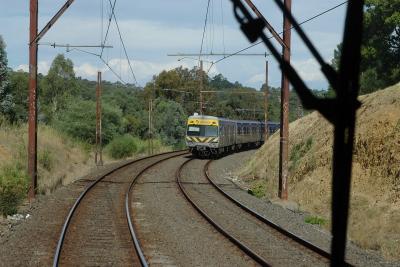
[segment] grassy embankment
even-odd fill
[[[40,125],[38,131],[38,190],[40,194],[47,194],[53,192],[58,186],[68,184],[88,173],[96,167],[94,163],[94,154],[92,150],[92,146],[86,143],[77,141],[48,126]],[[2,123],[0,129],[0,214],[6,215],[16,213],[20,204],[25,200],[29,182],[26,174],[27,164],[27,125],[16,126],[12,126]],[[126,135],[127,136],[117,137],[104,149],[103,160],[106,164],[116,160],[124,158],[135,157],[146,154],[147,144],[146,142],[137,138]],[[163,152],[172,149],[163,145],[155,139],[154,144],[154,149],[155,153]]]
[[[361,96],[362,106],[357,112],[356,134],[352,175],[352,185],[349,225],[349,238],[362,247],[380,251],[387,259],[400,259],[400,107],[400,83],[389,88],[367,95]],[[300,208],[325,221],[324,227],[330,229],[332,154],[333,138],[333,127],[323,118],[316,111],[290,124],[289,163],[289,199],[298,203]],[[279,166],[278,154],[279,150],[279,133],[275,133],[263,147],[258,151],[239,175],[252,187],[265,189],[261,194],[270,199],[276,199],[278,185],[277,181]]]

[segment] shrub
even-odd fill
[[[138,140],[133,137],[129,135],[125,135],[123,136],[117,137],[110,142],[106,148],[106,149],[112,158],[117,159],[125,158],[133,155],[138,149]]]
[[[53,166],[53,159],[51,153],[52,152],[48,149],[46,148],[43,150],[39,151],[38,160],[39,164],[45,169],[50,172]]]
[[[54,125],[62,132],[82,141],[93,144],[95,143],[96,121],[96,103],[93,101],[75,99],[71,99],[67,106],[66,110],[58,113],[55,118]],[[121,133],[122,127],[122,120],[121,122],[122,113],[120,109],[107,103],[102,103],[102,139],[104,144],[106,144]]]
[[[313,142],[313,141],[312,137],[309,137],[306,141],[306,142],[301,141],[300,143],[294,145],[291,151],[290,158],[291,163],[289,168],[292,172],[297,167],[298,163],[302,157],[303,157],[308,153],[312,146]]]
[[[319,225],[321,226],[326,224],[326,220],[323,218],[316,216],[309,216],[305,218],[305,222],[313,225]]]
[[[16,166],[4,166],[0,171],[0,211],[4,216],[13,214],[17,212],[17,208],[22,202],[26,195],[28,187],[28,178],[26,173],[19,166],[15,165]]]
[[[261,198],[265,196],[266,189],[265,185],[266,184],[261,181],[259,181],[252,185],[252,186],[248,191],[249,194],[254,196],[258,198]]]

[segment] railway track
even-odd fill
[[[221,196],[231,204],[223,202],[220,197],[210,200],[208,204],[204,200],[205,196],[198,187],[189,189],[184,187],[190,187],[192,183],[182,181],[182,172],[184,168],[194,161],[194,159],[189,159],[183,163],[177,171],[176,176],[177,183],[182,193],[194,208],[212,225],[222,234],[249,256],[263,266],[280,265],[281,262],[275,257],[283,251],[288,249],[294,252],[294,259],[298,258],[299,262],[296,263],[302,265],[301,261],[302,257],[309,259],[306,265],[312,263],[312,265],[327,265],[330,257],[329,253],[318,247],[304,240],[292,233],[280,227],[238,201],[229,195],[217,184],[210,178],[208,169],[212,160],[207,161],[202,170],[202,173],[207,182],[219,192],[218,196]],[[269,244],[261,239],[258,244],[249,238],[253,235],[241,234],[240,230],[227,223],[223,216],[217,215],[218,211],[212,211],[217,207],[213,203],[217,202],[224,207],[219,212],[220,214],[232,212],[232,214],[240,215],[237,208],[252,218],[254,226],[259,228],[261,234],[276,236],[269,241],[274,240],[275,244]],[[266,252],[268,246],[276,246],[272,251]],[[270,255],[275,250],[277,255]],[[280,247],[286,249],[278,251]],[[259,246],[264,243],[265,247]],[[237,206],[235,210],[232,206]],[[282,243],[277,245],[277,242]]]
[[[130,193],[138,177],[150,168],[158,163],[187,153],[182,151],[174,151],[142,158],[128,162],[104,174],[91,183],[80,195],[72,207],[65,221],[62,229],[54,256],[53,266],[66,265],[77,266],[84,262],[88,264],[98,265],[99,263],[123,265],[148,266],[142,251],[133,226],[131,218]],[[102,262],[103,259],[109,261]],[[115,253],[111,256],[109,253]]]
[[[158,164],[169,159],[187,154],[186,150],[161,154],[143,158],[129,162],[112,170],[101,176],[90,184],[81,194],[71,209],[62,229],[53,262],[53,266],[64,265],[78,265],[83,262],[90,264],[106,263],[121,265],[148,266],[133,224],[131,210],[131,193],[139,177]],[[272,232],[266,233],[263,228],[267,227],[273,229],[272,235],[281,235],[279,242],[284,243],[284,247],[294,247],[297,252],[297,258],[301,259],[302,253],[312,260],[306,260],[306,264],[319,265],[327,265],[330,257],[329,253],[287,231],[238,201],[225,192],[211,177],[208,170],[212,160],[207,161],[199,170],[205,182],[192,182],[182,181],[182,171],[191,163],[196,161],[206,162],[191,158],[180,164],[175,173],[176,185],[188,201],[207,221],[241,250],[260,265],[265,266],[277,265],[276,259],[271,261],[269,256],[260,245],[250,241],[248,236],[232,229],[221,218],[217,218],[211,209],[224,209],[232,211],[232,206],[241,211],[235,213],[241,217],[242,213],[252,217],[254,221],[249,225],[254,227],[254,232],[260,236],[260,232],[266,236]],[[192,188],[186,188],[197,185],[203,187],[208,186],[208,192],[217,190],[219,193],[213,195],[219,197],[217,205],[207,206],[206,201],[193,196],[197,190]],[[109,254],[104,257],[108,262],[102,261],[102,254],[110,249],[118,252],[112,258]],[[275,246],[272,251],[277,248],[276,244],[264,243],[265,246]],[[230,208],[224,202],[229,201]],[[93,243],[99,245],[93,247]],[[274,238],[268,241],[273,242]]]

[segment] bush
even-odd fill
[[[117,159],[125,158],[131,156],[136,152],[138,151],[138,148],[140,144],[138,141],[139,139],[133,137],[129,135],[125,135],[116,138],[111,141],[106,148],[106,150],[112,158]]]
[[[265,196],[266,188],[265,183],[261,182],[263,181],[259,181],[252,185],[250,189],[248,189],[248,193],[258,198],[261,198]]]
[[[41,166],[48,171],[52,171],[51,170],[53,166],[53,159],[51,153],[52,152],[48,149],[46,148],[43,150],[39,151],[38,156],[38,161]]]
[[[15,165],[16,166],[7,166],[3,167],[0,171],[0,211],[4,216],[9,215],[15,214],[19,205],[21,204],[26,195],[28,187],[28,178],[26,173],[19,166]]]
[[[303,158],[310,150],[313,144],[313,140],[312,137],[309,137],[306,141],[306,142],[301,141],[300,143],[294,145],[291,151],[290,158],[291,163],[289,167],[290,172],[291,171],[295,170],[301,158]]]
[[[57,114],[54,123],[57,129],[79,140],[93,144],[95,143],[96,121],[96,103],[93,101],[75,99],[71,99],[67,106],[66,110],[64,110]],[[102,107],[102,140],[105,145],[122,132],[122,113],[120,109],[103,102]]]
[[[323,218],[316,216],[309,216],[305,218],[305,222],[313,225],[319,225],[321,226],[326,224],[326,220]]]

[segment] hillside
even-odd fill
[[[71,183],[71,182],[87,173],[90,169],[95,167],[94,161],[90,146],[73,140],[50,127],[41,125],[38,130],[38,178],[39,192],[44,193],[51,193],[58,185]],[[2,125],[0,132],[0,170],[5,167],[18,165],[17,168],[26,170],[27,135],[27,125],[15,126],[10,126]]]
[[[399,84],[371,94],[361,96],[362,106],[357,113],[356,135],[354,156],[349,233],[350,239],[364,248],[378,250],[388,259],[400,259],[400,193],[400,82]],[[330,230],[331,175],[333,128],[318,112],[314,112],[290,124],[290,133],[289,154],[290,160],[289,199],[298,203],[300,209],[324,218],[329,222],[324,226]],[[265,189],[265,196],[273,200],[277,198],[279,154],[279,133],[275,133],[254,156],[240,173],[240,177],[251,187],[260,186]]]

